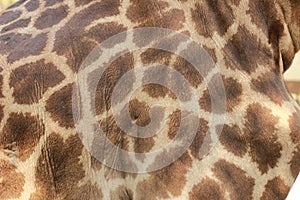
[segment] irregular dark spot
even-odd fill
[[[58,3],[63,2],[63,0],[45,0],[46,4],[45,6],[47,6],[45,7],[51,6]]]
[[[25,180],[24,175],[18,172],[17,171],[15,166],[7,161],[1,159],[0,162],[0,175],[1,179],[0,184],[0,199],[7,199],[20,198],[23,191],[23,187],[25,183]]]
[[[262,75],[255,80],[252,81],[253,84],[251,86],[252,89],[261,93],[262,94],[267,95],[274,103],[282,105],[283,101],[289,101],[290,98],[286,89],[283,81],[281,77],[272,72],[269,72]]]
[[[94,1],[92,0],[75,0],[75,4],[78,8],[78,6],[86,5]]]
[[[184,14],[182,10],[174,9],[172,9],[166,12],[162,12],[164,11],[162,10],[168,6],[168,4],[164,2],[148,2],[146,5],[144,2],[137,0],[131,0],[131,4],[129,8],[127,9],[126,16],[133,22],[140,24],[137,26],[142,27],[159,27],[166,28],[174,30],[178,30],[183,27],[183,24],[185,20]]]
[[[238,32],[231,38],[225,46],[223,50],[227,56],[226,62],[226,66],[236,70],[237,68],[246,72],[249,74],[253,72],[257,69],[259,64],[262,67],[267,67],[271,65],[275,66],[272,54],[270,50],[260,42],[258,38],[247,30],[244,26],[238,27]]]
[[[13,62],[18,60],[22,58],[25,58],[31,55],[39,55],[42,51],[46,45],[47,38],[47,34],[45,33],[41,33],[33,38],[25,41],[21,43],[17,46],[18,48],[11,52],[8,57],[7,59],[9,63],[13,63]]]
[[[211,200],[225,200],[224,193],[224,192],[218,183],[217,184],[214,180],[207,178],[206,178],[203,180],[198,184],[194,186],[193,185],[192,191],[189,192],[189,199],[196,200],[200,200],[204,199]]]
[[[90,75],[89,80],[92,82],[98,81],[99,82],[94,83],[90,83],[93,85],[97,84],[97,87],[95,97],[95,104],[96,114],[100,114],[107,111],[111,108],[111,104],[112,92],[116,92],[118,95],[118,99],[123,100],[128,92],[132,90],[133,83],[135,79],[134,73],[130,78],[127,79],[125,84],[120,86],[119,90],[114,91],[116,85],[122,76],[130,70],[134,68],[134,60],[133,55],[128,53],[115,59],[111,64],[103,73],[99,81],[99,76],[97,72]]]
[[[166,51],[158,49],[149,48],[144,52],[141,55],[141,59],[144,65],[145,64],[155,64],[153,63],[159,64],[157,63],[164,65],[169,65],[169,64],[172,54],[171,52]]]
[[[223,76],[223,80],[226,94],[226,99],[227,111],[232,111],[236,105],[237,106],[241,101],[242,89],[242,85],[236,80],[232,78],[227,78],[226,80]]]
[[[18,18],[19,18],[22,13],[21,11],[9,11],[2,13],[0,17],[0,25],[7,24],[10,22],[11,22],[17,19]]]
[[[254,179],[248,176],[247,176],[246,172],[239,168],[235,165],[228,162],[224,160],[219,160],[219,161],[215,163],[214,167],[212,170],[216,176],[222,183],[222,188],[228,192],[231,199],[238,200],[252,200],[252,195],[254,188],[254,183],[255,185]]]
[[[129,110],[131,118],[138,126],[144,126],[148,125],[151,121],[151,119],[149,115],[149,112],[150,108],[145,102],[141,102],[136,99],[134,99],[129,102]]]
[[[39,1],[37,0],[35,1],[28,1],[25,5],[25,9],[26,7],[27,11],[32,12],[30,11],[35,11],[38,7],[39,9]]]
[[[296,178],[300,172],[300,147],[299,145],[293,153],[293,156],[290,162],[290,169],[293,177],[296,179]]]
[[[12,75],[11,75],[9,84],[12,89],[13,87],[13,96],[15,101],[19,104],[29,104],[36,103],[42,98],[44,93],[50,88],[58,84],[65,78],[63,74],[58,70],[57,70],[56,66],[51,63],[45,63],[45,60],[39,60],[39,61],[21,66],[12,71]]]
[[[195,25],[195,28],[198,33],[206,37],[211,37],[214,32],[216,32],[222,36],[226,33],[227,30],[234,21],[233,20],[234,18],[232,8],[224,1],[210,0],[206,0],[200,3],[197,3],[195,9],[191,10],[192,15],[192,19]]]
[[[47,112],[49,112],[53,120],[57,122],[62,126],[66,128],[73,128],[74,126],[73,116],[72,109],[72,84],[69,84],[53,94],[49,98],[46,103],[46,108]]]
[[[146,92],[149,96],[154,98],[165,97],[169,94],[170,94],[170,96],[174,99],[177,97],[173,95],[172,94],[169,89],[161,85],[155,84],[145,84],[147,85],[143,85],[143,92]]]
[[[275,133],[276,129],[277,130],[275,126],[278,122],[278,118],[272,115],[271,110],[267,109],[256,103],[257,104],[251,104],[246,111],[245,126],[244,132],[247,138],[248,143],[250,148],[250,155],[253,161],[257,163],[260,171],[263,173],[267,173],[268,170],[275,167],[281,155],[282,145],[276,140],[278,139]]]
[[[200,159],[207,154],[210,150],[210,145],[211,139],[209,135],[210,134],[209,130],[208,123],[206,120],[202,119],[199,120],[199,125],[198,130],[192,143],[190,147],[191,153],[195,158]],[[209,140],[205,140],[205,137],[209,137]]]
[[[0,52],[1,54],[5,54],[13,51],[16,49],[17,49],[24,43],[29,40],[31,36],[27,34],[11,33],[7,33],[9,34],[1,35],[0,38]]]
[[[2,135],[0,138],[0,147],[5,148],[9,148],[9,146],[13,145],[17,148],[15,149],[18,153],[18,157],[23,161],[27,159],[31,155],[39,141],[41,136],[44,135],[45,127],[41,120],[38,119],[38,117],[31,116],[29,113],[25,114],[11,113],[4,127]]]
[[[77,71],[85,58],[97,44],[89,40],[88,32],[85,29],[86,26],[91,24],[92,21],[109,16],[117,15],[119,12],[120,1],[116,0],[102,0],[104,1],[97,2],[91,5],[75,15],[69,22],[56,33],[54,46],[54,50],[60,55],[64,55],[68,59],[67,64],[75,71]],[[91,33],[93,37],[99,38],[102,34],[109,37],[115,35],[115,32],[119,30],[119,26],[104,29],[110,25],[106,26],[99,25],[99,30],[93,29]],[[101,42],[108,38],[102,38]],[[120,31],[124,30],[122,27]],[[103,34],[104,31],[107,34]],[[98,37],[97,34],[101,34]]]
[[[182,191],[186,182],[186,174],[191,166],[192,160],[188,154],[189,153],[184,153],[181,157],[170,165],[164,168],[154,172],[150,173],[150,177],[138,183],[136,191],[136,199],[146,199],[153,200],[163,198],[170,198],[169,193],[174,197],[181,195]],[[153,164],[155,166],[157,162],[160,163],[166,158],[158,157]],[[168,156],[173,157],[172,152],[169,152]],[[152,195],[146,195],[150,193]]]
[[[168,130],[168,135],[169,139],[173,140],[175,137],[180,127],[180,124],[181,114],[180,110],[178,110],[174,111],[169,117]]]
[[[30,17],[26,19],[21,19],[17,21],[13,22],[13,23],[8,25],[3,28],[2,27],[1,33],[4,33],[18,28],[27,27],[31,20],[31,17]]]
[[[78,194],[78,183],[85,175],[82,164],[80,158],[82,151],[83,147],[81,141],[77,135],[71,136],[64,142],[63,138],[56,133],[52,133],[47,139],[45,144],[42,149],[41,155],[38,159],[35,174],[35,182],[37,189],[36,193],[32,194],[31,197],[32,200],[41,198],[46,199],[54,199],[62,197],[66,199],[73,199],[69,197],[75,194]],[[92,195],[91,190],[85,192],[87,196]]]
[[[40,17],[37,19],[34,25],[37,29],[44,29],[50,27],[51,27],[57,24],[62,20],[68,15],[68,7],[66,6],[62,6],[54,9],[48,9],[41,13]]]
[[[289,191],[289,188],[284,182],[281,178],[277,177],[276,177],[273,179],[268,181],[266,185],[265,186],[265,192],[264,190],[262,197],[259,199],[264,200],[283,200],[286,198]]]
[[[224,125],[223,128],[222,132],[219,139],[222,145],[230,152],[231,152],[237,156],[241,156],[240,157],[244,156],[247,152],[247,147],[248,149],[247,143],[247,139],[243,134],[239,127],[235,125],[233,126]]]
[[[293,143],[298,144],[300,141],[300,115],[296,113],[294,113],[291,117],[290,115],[289,122],[289,126],[291,130],[290,134],[291,140],[292,138]]]
[[[3,112],[4,106],[0,105],[0,123],[1,123],[4,116],[4,110]]]

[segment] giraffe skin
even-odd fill
[[[78,199],[82,200],[93,199],[179,199],[201,200],[206,199],[224,200],[253,199],[284,199],[300,170],[300,110],[286,88],[281,74],[287,70],[300,46],[300,0],[201,0],[65,0],[21,0],[1,14],[0,21],[0,199]],[[159,148],[174,137],[181,113],[173,93],[166,88],[155,84],[146,85],[135,92],[129,103],[130,116],[137,124],[143,126],[150,122],[149,108],[157,102],[168,118],[161,134],[148,139],[128,137],[117,125],[111,111],[111,93],[118,80],[128,71],[142,64],[160,63],[171,66],[183,74],[197,92],[202,113],[198,118],[200,126],[191,145],[181,157],[165,168],[149,173],[129,173],[115,170],[102,164],[88,152],[76,132],[72,111],[72,86],[82,63],[91,50],[99,44],[115,34],[140,27],[156,27],[167,28],[185,34],[203,46],[212,57],[218,66],[225,87],[227,104],[225,124],[219,137],[219,141],[207,156],[199,158],[198,152],[203,142],[204,135],[209,130],[208,116],[212,112],[209,92],[204,86],[203,78],[193,71],[193,67],[184,59],[163,50],[149,49],[128,53],[115,60],[109,67],[99,81],[96,93],[96,110],[100,126],[111,141],[120,148],[131,151],[144,153]]]

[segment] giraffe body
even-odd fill
[[[284,199],[300,170],[300,110],[285,87],[282,74],[290,65],[295,54],[300,49],[300,17],[299,12],[300,2],[296,0],[255,1],[249,0],[207,0],[203,1],[183,0],[142,1],[136,0],[67,0],[28,0],[19,2],[4,12],[0,19],[0,199],[166,199]],[[198,100],[201,113],[197,118],[199,122],[199,129],[190,147],[171,165],[150,173],[128,173],[115,170],[104,165],[92,156],[83,145],[76,130],[72,112],[72,92],[74,81],[82,63],[87,56],[97,45],[116,34],[129,30],[143,27],[157,27],[169,29],[185,34],[201,45],[211,56],[217,65],[225,87],[227,107],[226,119],[217,144],[203,157],[198,156],[205,137],[210,128],[209,117],[212,112],[210,98],[204,79],[193,68],[190,63],[170,52],[156,49],[143,49],[127,53],[116,59],[103,74],[98,83],[95,98],[95,109],[100,126],[113,144],[127,151],[143,153],[159,149],[174,138],[177,131],[182,113],[173,92],[167,88],[153,84],[148,84],[135,91],[128,104],[131,119],[139,126],[145,126],[151,122],[149,109],[156,105],[166,118],[161,134],[146,139],[130,137],[118,127],[112,114],[111,94],[118,80],[128,71],[142,65],[157,63],[170,66],[185,77],[199,96]],[[136,42],[136,34],[131,37],[121,38],[121,42]],[[139,79],[139,74],[133,74],[132,84]],[[89,81],[98,79],[91,74]],[[152,164],[162,161],[158,157]],[[124,90],[132,85],[124,85]],[[165,82],[172,80],[165,78]],[[168,152],[172,156],[172,151]]]

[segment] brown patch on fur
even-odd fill
[[[133,200],[133,194],[132,190],[128,189],[127,188],[123,186],[119,186],[118,188],[113,191],[110,192],[110,197],[111,199],[128,200]]]
[[[75,0],[75,5],[78,6],[86,5],[94,1],[92,0]]]
[[[119,9],[120,3],[118,0],[102,0],[104,1],[97,2],[91,5],[75,15],[69,22],[56,33],[54,46],[54,50],[60,55],[64,55],[68,59],[67,63],[74,71],[78,70],[83,61],[90,52],[97,44],[89,40],[89,32],[87,32],[83,29],[88,25],[92,23],[91,22],[104,17],[111,16],[115,15],[119,13]],[[103,34],[104,31],[100,28],[104,27],[100,25],[98,31],[92,30],[94,37],[98,38],[103,35],[105,38],[101,38],[101,42],[108,38],[106,36],[112,36],[124,29],[119,27],[111,26],[105,29],[111,31]]]
[[[236,80],[232,78],[225,79],[223,76],[225,90],[226,94],[227,111],[232,111],[234,107],[238,105],[241,101],[242,89],[242,85]]]
[[[192,20],[193,20],[196,27],[196,31],[201,35],[205,37],[211,37],[214,32],[216,32],[222,36],[226,33],[227,29],[232,25],[234,21],[232,20],[234,19],[233,12],[231,8],[225,1],[210,0],[206,0],[204,1],[196,4],[196,8],[191,10],[192,16]]]
[[[43,59],[34,63],[30,63],[19,67],[12,71],[12,75],[11,75],[9,84],[12,89],[13,87],[13,96],[15,101],[19,104],[28,104],[37,103],[41,99],[43,95],[49,88],[53,87],[59,83],[65,78],[63,74],[58,70],[57,70],[56,66],[51,63],[46,63],[44,59]]]
[[[26,10],[30,12],[35,11],[38,7],[39,9],[39,1],[28,1],[25,5]]]
[[[293,143],[298,144],[300,141],[300,118],[299,114],[294,113],[289,119],[289,126],[291,130],[290,134],[291,140],[292,138]]]
[[[63,2],[63,0],[45,0],[46,4],[45,6],[47,6],[45,7],[51,6],[58,3]]]
[[[135,99],[134,99],[129,102],[129,110],[131,118],[138,126],[142,126],[143,127],[147,125],[151,122],[151,119],[149,114],[150,108],[145,102],[140,102],[139,100]]]
[[[0,17],[0,25],[7,24],[10,22],[14,21],[15,20],[21,16],[22,12],[20,11],[8,11],[3,13],[2,13]]]
[[[272,115],[271,110],[263,107],[259,104],[252,104],[248,107],[247,111],[244,133],[246,134],[247,138],[250,148],[250,155],[253,161],[257,163],[260,171],[263,173],[267,173],[268,170],[275,167],[281,155],[282,145],[276,140],[278,139],[275,133],[276,129],[275,125],[277,124],[278,118]]]
[[[22,173],[19,173],[14,165],[5,160],[0,160],[0,175],[1,179],[0,184],[0,199],[7,199],[20,198],[21,194],[23,191],[23,187],[25,183],[25,179]]]
[[[11,145],[14,145],[16,149],[12,150],[17,151],[18,157],[23,161],[27,159],[33,152],[40,139],[41,136],[44,135],[45,128],[42,122],[37,117],[31,116],[29,113],[25,114],[11,113],[4,127],[2,134],[0,138],[0,147],[5,148],[10,148]]]
[[[31,17],[25,19],[21,19],[12,23],[8,25],[3,28],[2,27],[1,33],[4,33],[18,28],[27,27],[31,20]]]
[[[17,45],[17,48],[16,48],[11,52],[7,58],[8,63],[12,63],[22,58],[25,58],[32,55],[39,55],[46,45],[47,39],[47,34],[45,33],[41,33],[33,38],[25,41]]]
[[[203,78],[195,68],[193,65],[188,62],[183,58],[181,57],[177,57],[175,62],[174,65],[174,69],[178,71],[181,75],[183,75],[186,80],[188,80],[188,81],[193,87],[197,87],[199,85],[203,82]]]
[[[172,54],[171,52],[165,51],[160,49],[156,49],[150,48],[141,54],[141,59],[144,64],[151,64],[158,63],[164,65],[169,65]]]
[[[111,103],[112,93],[117,83],[124,74],[130,70],[134,68],[134,60],[133,55],[128,53],[115,59],[113,63],[104,71],[98,83],[97,82],[97,87],[95,97],[95,104],[96,114],[100,114],[107,111],[111,108]],[[114,92],[119,95],[119,99],[123,99],[128,92],[132,90],[133,82],[134,84],[135,77],[131,77],[131,79],[128,79],[125,84],[121,86],[120,90]],[[99,73],[94,73],[90,75],[89,80],[94,81],[99,79]]]
[[[60,7],[53,9],[48,9],[41,13],[40,17],[36,20],[34,26],[38,29],[43,29],[51,27],[57,24],[67,16],[69,8],[66,6],[60,6]]]
[[[247,152],[247,139],[243,134],[239,127],[236,125],[232,126],[224,125],[223,128],[222,132],[219,139],[220,139],[221,144],[230,152],[231,152],[237,156],[241,157],[245,155]]]
[[[298,145],[298,146],[294,152],[293,151],[293,156],[290,162],[290,169],[293,177],[296,179],[296,178],[300,172],[300,145]]]
[[[154,98],[165,97],[166,97],[169,93],[171,98],[175,99],[177,98],[173,95],[172,94],[169,89],[161,85],[155,84],[145,84],[147,85],[143,85],[143,92],[146,92],[149,96]]]
[[[275,103],[280,105],[285,101],[289,101],[289,97],[283,81],[281,77],[278,75],[272,72],[267,72],[269,73],[264,74],[257,79],[252,81],[253,84],[251,86],[252,89],[266,95]]]
[[[238,32],[233,36],[225,46],[223,50],[228,57],[226,60],[226,66],[236,70],[237,68],[246,72],[249,74],[253,72],[257,69],[258,65],[259,64],[266,67],[270,66],[271,64],[274,65],[273,60],[272,54],[270,50],[260,42],[258,38],[247,30],[244,26],[238,27]]]
[[[262,197],[259,199],[264,200],[283,200],[286,198],[289,191],[289,188],[284,182],[281,178],[277,177],[276,177],[273,179],[268,181],[266,185],[265,186],[265,192],[264,190]]]
[[[224,193],[224,192],[218,183],[217,183],[213,180],[209,178],[206,178],[203,180],[198,184],[194,186],[193,187],[192,191],[189,192],[189,199],[194,200],[225,200]]]
[[[79,195],[78,183],[85,175],[80,159],[83,147],[81,141],[77,135],[69,137],[65,142],[62,137],[55,133],[52,133],[47,139],[37,163],[35,175],[36,180],[35,185],[36,183],[37,190],[35,194],[32,194],[31,199],[57,199],[55,198],[72,199],[70,197],[75,194]],[[86,195],[91,195],[91,189],[89,192],[85,191]]]
[[[241,200],[250,200],[252,199],[252,195],[254,188],[254,183],[255,185],[254,179],[248,176],[247,176],[246,172],[239,168],[235,165],[230,163],[225,160],[219,160],[219,161],[215,163],[214,168],[212,169],[217,178],[223,183],[222,186],[223,189],[229,192],[230,198],[236,200],[240,199]]]
[[[72,128],[74,127],[74,123],[72,109],[72,84],[69,84],[53,94],[49,98],[46,103],[46,108],[47,112],[49,112],[53,120],[57,122],[62,126],[68,128]]]
[[[203,157],[202,153],[208,153],[210,147],[208,146],[211,144],[202,143],[204,142],[204,138],[209,134],[211,134],[207,131],[209,131],[208,122],[205,120],[204,119],[200,119],[199,121],[199,125],[198,130],[192,143],[190,147],[191,153],[195,158],[200,159]],[[205,152],[200,151],[201,149],[202,148],[203,148]]]
[[[174,111],[169,117],[169,121],[168,126],[169,127],[168,131],[168,135],[169,139],[173,140],[174,139],[176,135],[179,130],[180,126],[181,113],[180,110],[178,110]]]
[[[188,153],[184,153],[181,157],[170,165],[164,168],[154,172],[150,173],[150,177],[145,180],[141,181],[137,186],[136,193],[136,199],[143,199],[148,198],[146,199],[152,200],[162,198],[170,198],[169,193],[175,197],[181,195],[181,191],[186,183],[186,174],[191,166],[192,160]],[[154,162],[163,162],[163,161],[155,159],[157,160]],[[172,154],[170,151],[170,157]]]
[[[18,48],[19,45],[24,43],[29,40],[31,36],[28,34],[10,33],[3,35],[0,36],[0,52],[1,54],[5,54],[13,51]]]
[[[1,123],[4,116],[4,110],[3,112],[4,106],[0,105],[0,123]]]

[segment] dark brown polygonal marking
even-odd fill
[[[298,144],[300,141],[300,118],[299,114],[294,113],[291,117],[290,115],[289,122],[289,126],[291,130],[290,135],[293,142],[293,143]]]
[[[0,175],[1,179],[0,186],[0,199],[7,199],[20,198],[21,194],[23,191],[23,187],[25,183],[25,180],[24,175],[16,171],[16,167],[12,164],[5,160],[0,160]]]
[[[204,155],[210,151],[210,146],[211,138],[207,135],[211,133],[207,132],[209,131],[208,123],[206,120],[202,119],[199,120],[199,125],[198,130],[192,143],[190,147],[191,153],[194,157],[198,159],[202,159]],[[204,143],[204,138],[205,140],[205,137],[209,137],[209,141],[205,141],[206,142],[208,143]]]
[[[45,128],[42,122],[36,117],[32,116],[29,114],[25,114],[11,113],[4,127],[2,135],[0,138],[0,147],[5,148],[10,148],[11,145],[14,145],[16,149],[13,150],[18,152],[18,157],[23,161],[27,159],[31,155],[39,141],[40,137],[45,134],[43,133]]]
[[[256,70],[259,64],[265,67],[275,68],[275,63],[274,63],[272,54],[270,50],[260,42],[258,38],[247,30],[244,26],[240,26],[237,33],[231,38],[225,46],[223,50],[227,57],[226,62],[226,66],[233,69],[239,69],[244,71],[250,74]]]
[[[45,63],[45,60],[39,60],[39,61],[21,66],[12,71],[9,84],[12,89],[13,87],[13,96],[15,101],[19,104],[28,104],[37,103],[41,99],[43,95],[49,88],[53,87],[61,82],[65,77],[61,72],[57,70],[56,66],[51,63]]]
[[[50,27],[57,24],[67,16],[69,8],[66,6],[60,6],[60,7],[53,9],[48,9],[41,13],[40,17],[37,19],[34,25],[37,29],[44,29]]]
[[[266,9],[266,3],[267,1],[254,0],[250,2],[249,3],[249,10],[246,11],[246,13],[250,15],[252,23],[253,23],[261,30],[264,32],[267,37],[268,35],[268,26],[266,16],[267,18],[266,14],[269,10]]]
[[[61,198],[66,199],[73,194],[78,192],[78,183],[85,175],[82,164],[80,158],[82,151],[83,147],[81,141],[77,135],[69,137],[65,142],[62,137],[55,133],[52,133],[46,140],[46,142],[42,149],[41,155],[38,159],[35,173],[36,185],[37,189],[36,193],[31,196],[31,199],[54,199]]]
[[[1,123],[4,116],[4,110],[3,112],[4,106],[0,105],[0,123]]]
[[[89,80],[92,82],[98,80],[96,92],[95,97],[95,105],[96,113],[99,114],[109,110],[111,107],[111,103],[112,93],[117,83],[124,74],[130,70],[134,68],[134,59],[132,53],[128,53],[122,56],[121,56],[114,60],[110,66],[106,69],[102,75],[99,81],[99,75],[97,72],[90,75]],[[123,100],[128,92],[132,90],[133,84],[135,80],[135,76],[133,75],[128,79],[127,79],[125,84],[120,86],[119,90],[114,91],[118,94],[118,99]]]
[[[211,91],[207,89],[204,91],[198,102],[200,107],[200,108],[208,112],[212,112],[212,108],[211,99],[212,98],[211,94],[215,94],[214,98],[215,100],[215,104],[214,106],[215,112],[223,112],[222,108],[218,109],[217,105],[223,105],[225,102],[221,101],[225,99],[225,97],[221,97],[224,93],[223,87],[221,87],[220,83],[220,79],[218,76],[214,76],[208,84],[209,84]],[[227,106],[226,110],[231,112],[233,108],[240,103],[241,99],[242,91],[242,85],[236,80],[232,78],[228,78],[222,77],[224,86],[226,98],[226,105]],[[220,97],[219,97],[215,95],[219,95]]]
[[[260,105],[256,103],[257,104],[251,104],[246,111],[245,126],[244,132],[246,135],[249,147],[250,147],[250,155],[253,161],[257,163],[260,171],[263,173],[267,173],[268,170],[275,167],[281,155],[282,146],[278,141],[275,131],[277,130],[275,126],[278,122],[278,118],[272,115],[272,111]]]
[[[144,102],[143,102],[138,101],[140,100],[134,99],[129,102],[129,111],[131,118],[134,122],[136,124],[143,127],[147,125],[151,122],[151,119],[149,113],[150,107]]]
[[[114,145],[125,150],[128,150],[129,146],[129,142],[127,134],[118,126],[115,120],[112,116],[108,117],[107,118],[100,121],[100,127],[104,134],[105,134],[106,138],[110,140]],[[98,146],[96,145],[99,145],[95,143],[94,145]]]
[[[183,27],[183,24],[185,20],[184,14],[182,10],[174,9],[172,9],[166,12],[161,11],[169,5],[165,2],[148,2],[146,5],[143,1],[137,0],[131,0],[131,5],[127,10],[126,15],[130,20],[134,22],[139,23],[138,27],[157,27],[168,28],[174,30],[178,30]]]
[[[283,200],[286,198],[289,191],[289,188],[280,177],[276,177],[273,179],[268,181],[266,185],[265,186],[265,190],[263,193],[263,194],[260,199],[263,200]]]
[[[143,85],[143,92],[146,92],[149,96],[154,98],[165,97],[168,95],[170,95],[171,98],[176,99],[176,96],[173,95],[169,89],[161,85],[155,84],[145,84],[147,85]]]
[[[78,6],[86,5],[94,1],[92,0],[75,0],[75,5]]]
[[[12,5],[8,7],[8,9],[15,8],[16,8],[23,4],[26,0],[20,0],[18,1]]]
[[[139,153],[145,153],[150,152],[150,150],[154,147],[155,143],[154,139],[152,138],[134,138],[134,152]]]
[[[221,36],[225,34],[227,30],[234,21],[232,20],[234,19],[233,12],[231,8],[225,1],[210,0],[206,0],[200,3],[197,3],[195,9],[191,10],[192,15],[192,19],[195,25],[195,28],[198,33],[206,37],[211,37],[214,32],[216,32],[221,35]]]
[[[225,200],[224,193],[224,192],[218,183],[217,183],[213,180],[209,178],[206,178],[203,180],[198,184],[194,186],[193,185],[192,191],[189,192],[189,199],[194,200]]]
[[[3,35],[0,36],[0,52],[1,54],[5,54],[11,52],[15,49],[16,49],[22,44],[29,40],[31,36],[28,34],[10,33]]]
[[[175,137],[180,127],[180,124],[181,114],[180,110],[178,110],[174,111],[169,117],[168,130],[168,135],[169,139],[173,140]]]
[[[227,78],[226,80],[223,76],[223,81],[225,89],[226,95],[226,99],[227,111],[232,111],[234,107],[238,105],[241,101],[242,89],[242,85],[236,80],[232,78]]]
[[[102,0],[104,1],[97,2],[91,5],[85,9],[78,13],[63,27],[56,33],[54,46],[54,50],[60,55],[64,55],[68,60],[68,64],[74,71],[78,71],[79,68],[83,61],[86,57],[96,45],[95,43],[88,40],[88,35],[89,33],[84,30],[87,25],[91,24],[92,21],[109,16],[117,15],[119,12],[120,1],[116,0]],[[104,26],[99,25],[99,29],[92,29],[93,38],[94,37],[98,38],[103,35],[106,38],[101,38],[101,42],[105,40],[109,36],[113,36],[118,30],[122,31],[124,29],[119,27],[110,27],[109,29]],[[105,30],[106,34],[102,34]]]
[[[144,65],[145,64],[149,64],[158,63],[163,65],[167,65],[168,67],[172,54],[171,52],[170,52],[158,49],[156,49],[150,48],[141,54],[141,59]]]
[[[293,156],[290,162],[290,169],[292,174],[295,179],[296,179],[296,178],[300,172],[300,147],[299,145],[293,153]]]
[[[285,85],[280,75],[278,75],[272,72],[269,72],[262,75],[255,80],[252,81],[253,84],[251,86],[252,89],[266,95],[275,103],[280,105],[285,101],[289,101],[290,98],[287,91],[285,87]]]
[[[63,2],[63,0],[45,0],[46,4],[45,6],[47,6],[45,7],[51,6],[58,3]]]
[[[12,23],[8,25],[3,28],[2,27],[1,33],[5,33],[5,32],[13,30],[18,28],[27,27],[31,20],[31,17],[30,17],[26,19],[21,19]]]
[[[110,23],[99,24],[90,29],[88,33],[87,34],[86,33],[87,37],[91,38],[100,43],[113,36],[115,36],[114,39],[110,39],[111,44],[104,46],[106,48],[110,48],[117,44],[119,44],[124,41],[125,41],[126,37],[125,35],[121,36],[120,35],[116,36],[114,35],[116,35],[127,30],[127,28],[123,25],[119,24],[115,22],[108,22]]]
[[[244,156],[247,152],[247,147],[248,149],[247,143],[247,139],[243,134],[239,127],[235,125],[233,126],[224,125],[223,128],[222,132],[219,139],[222,145],[230,152],[231,152],[237,156],[241,156],[240,157]]]
[[[74,127],[74,123],[72,109],[72,84],[68,84],[68,85],[64,87],[50,96],[46,103],[46,108],[47,112],[49,112],[53,120],[57,122],[62,126],[66,128],[72,128]]]
[[[110,197],[111,199],[128,200],[133,200],[133,194],[132,190],[128,189],[127,188],[123,186],[119,186],[118,188],[110,192]]]
[[[26,10],[30,12],[33,11],[35,11],[39,6],[39,0],[34,0],[36,1],[28,1],[25,5]]]
[[[175,62],[174,65],[174,69],[178,71],[181,75],[183,75],[186,80],[194,87],[196,87],[203,82],[203,78],[201,75],[193,65],[188,62],[183,58],[181,57],[177,57]]]
[[[247,176],[246,172],[239,168],[235,165],[230,163],[225,160],[219,160],[219,161],[215,163],[214,168],[212,169],[215,175],[222,183],[222,188],[229,192],[230,198],[236,200],[252,200],[252,195],[254,188],[254,183],[255,185],[254,179],[248,176]]]
[[[17,19],[18,18],[19,18],[22,13],[21,11],[9,11],[2,13],[0,17],[0,25],[7,24],[10,22],[11,22]]]
[[[11,63],[18,60],[22,58],[25,58],[32,55],[39,55],[42,51],[46,45],[47,38],[47,34],[46,33],[42,33],[30,39],[25,41],[18,45],[16,49],[10,53],[7,59],[9,63]]]
[[[137,186],[136,193],[136,199],[148,199],[152,200],[157,199],[170,198],[169,194],[175,197],[181,195],[182,190],[186,182],[186,174],[190,168],[192,163],[192,160],[188,153],[184,153],[181,157],[170,165],[164,168],[154,172],[150,173],[150,177],[145,180],[141,181]],[[159,163],[164,162],[165,158],[158,157],[155,161]],[[172,152],[169,152],[170,157],[173,157]],[[152,164],[155,166],[155,163]]]

